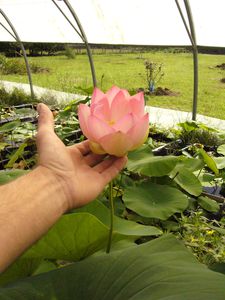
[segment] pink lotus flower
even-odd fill
[[[131,151],[137,148],[144,143],[148,136],[149,122],[149,117],[147,112],[145,115],[144,108],[144,97],[142,92],[130,97],[128,91],[119,88],[114,86],[105,94],[97,88],[95,88],[92,97],[90,106],[83,104],[79,104],[78,113],[81,129],[83,133],[90,141],[90,147],[93,153],[102,154],[108,153],[108,154],[120,157],[125,155],[129,151]]]

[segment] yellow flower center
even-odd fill
[[[115,124],[115,121],[114,120],[110,120],[109,122],[108,120],[108,124],[111,126]]]

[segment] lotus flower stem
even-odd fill
[[[113,182],[112,180],[109,184],[109,196],[110,212],[110,227],[109,231],[108,242],[106,250],[106,253],[110,253],[111,246],[112,240],[113,229],[114,213],[113,192]]]

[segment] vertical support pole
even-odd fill
[[[74,29],[78,34],[81,38],[82,40],[85,44],[89,61],[90,66],[91,70],[93,85],[95,87],[97,86],[97,82],[96,77],[94,65],[91,51],[86,35],[79,19],[73,8],[68,0],[63,0],[64,4],[65,3],[73,17],[74,18],[79,29],[81,34],[79,34],[79,33],[70,21],[66,16],[55,2],[56,1],[52,0],[53,2],[58,8],[63,15]]]
[[[193,98],[193,102],[192,119],[196,121],[197,110],[198,92],[198,51],[196,41],[195,29],[192,15],[191,8],[189,2],[189,0],[184,0],[184,2],[186,9],[190,27],[192,39],[193,39],[193,43],[192,47],[193,51],[193,55],[194,73],[194,83]]]
[[[190,39],[192,45],[193,61],[194,82],[193,90],[193,94],[192,113],[192,120],[196,121],[197,112],[198,92],[198,52],[196,40],[195,29],[192,15],[191,8],[189,2],[189,0],[184,0],[184,2],[188,18],[190,28],[190,32],[187,25],[181,9],[179,5],[178,0],[175,0],[177,6],[183,22],[188,35]]]
[[[79,36],[83,42],[85,42],[83,37],[77,29],[66,15],[60,7],[56,2],[57,1],[53,0],[52,1],[58,9],[69,23]],[[62,0],[57,0],[60,1]]]
[[[14,34],[14,36],[12,35],[20,45],[23,55],[25,62],[28,78],[29,83],[30,87],[31,97],[33,100],[34,98],[35,97],[33,88],[31,72],[29,64],[26,53],[24,46],[16,30],[11,22],[7,16],[3,11],[4,10],[0,9],[0,12],[11,28]]]

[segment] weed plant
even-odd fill
[[[191,122],[186,121],[188,122],[181,123],[177,125],[182,129],[177,131],[178,137],[178,138],[182,140],[183,144],[186,145],[201,144],[208,147],[216,147],[224,143],[225,142],[224,138],[219,136],[218,131],[203,124],[199,124],[193,121]]]
[[[198,210],[196,211],[192,211],[189,216],[182,215],[178,222],[179,222],[179,230],[177,236],[183,240],[185,244],[195,255],[199,261],[207,265],[212,265],[212,264],[225,261],[225,217],[219,222],[215,220],[209,221],[202,210]]]
[[[51,106],[59,106],[57,100],[53,94],[46,92],[45,94],[38,98],[39,97],[32,98],[29,94],[25,93],[22,89],[16,88],[15,88],[10,92],[5,89],[4,86],[0,86],[0,102],[1,106],[11,106],[24,104],[31,103],[35,103],[39,102],[44,103]],[[61,107],[63,104],[62,102]]]
[[[202,129],[198,129],[196,130],[191,132],[183,131],[182,132],[180,136],[184,144],[188,145],[191,144],[196,144],[194,143],[201,144],[207,146],[215,147],[220,145],[223,143],[223,139],[222,141],[215,132],[211,132],[207,130]]]
[[[30,95],[28,95],[20,89],[16,88],[11,92],[7,92],[5,88],[1,86],[0,91],[0,99],[1,105],[9,106],[16,105],[24,104],[33,102],[37,102],[37,99],[32,99]]]

